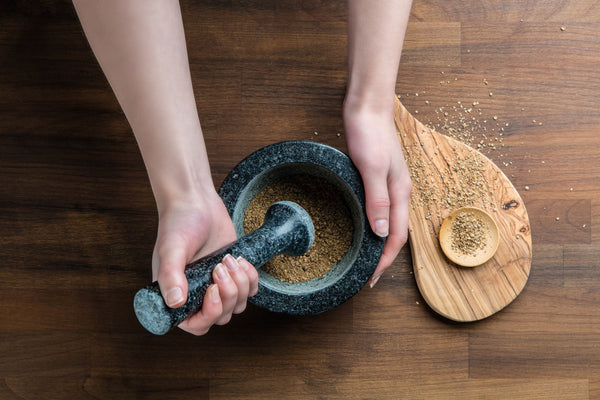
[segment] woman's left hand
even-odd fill
[[[408,208],[412,185],[409,172],[396,131],[393,118],[393,100],[386,110],[374,110],[367,107],[356,107],[347,100],[344,106],[344,127],[349,155],[360,172],[364,185],[366,197],[366,212],[372,230],[378,235],[386,238],[382,256],[369,283],[372,288],[387,268],[391,265],[408,238]]]

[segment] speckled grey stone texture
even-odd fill
[[[213,282],[212,275],[214,268],[222,259],[225,255],[230,254],[237,258],[241,256],[259,268],[276,255],[282,253],[294,256],[302,255],[313,245],[315,235],[314,227],[310,218],[306,211],[295,203],[287,201],[274,203],[267,211],[264,224],[257,230],[239,238],[236,242],[208,256],[198,260],[188,265],[185,272],[188,282],[188,298],[185,304],[178,308],[170,308],[164,303],[157,281],[138,292],[134,299],[134,310],[139,321],[150,332],[159,335],[164,334],[201,308],[205,292]]]
[[[250,202],[264,187],[288,176],[303,174],[324,179],[338,189],[352,215],[354,230],[352,244],[346,256],[325,275],[306,282],[296,283],[282,282],[259,269],[259,294],[249,299],[252,303],[271,311],[296,315],[316,314],[334,308],[358,293],[372,275],[381,256],[385,240],[374,234],[371,230],[366,217],[364,191],[360,175],[348,156],[333,147],[310,141],[288,141],[267,146],[250,155],[234,168],[223,182],[219,192],[224,201],[233,220],[238,236],[244,235],[243,225],[244,213]]]

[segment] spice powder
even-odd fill
[[[266,211],[273,203],[285,200],[295,202],[305,209],[311,218],[315,229],[315,238],[313,246],[302,256],[277,255],[262,267],[263,271],[282,281],[296,283],[310,280],[325,275],[331,267],[342,259],[349,249],[353,239],[353,225],[351,215],[341,196],[334,186],[321,178],[304,175],[292,175],[267,186],[255,196],[248,206],[244,216],[244,229],[246,234],[257,229],[263,224]]]

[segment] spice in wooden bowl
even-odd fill
[[[492,217],[487,213],[479,208],[471,207],[462,207],[453,212],[445,218],[440,229],[439,239],[441,247],[446,256],[453,262],[459,265],[467,267],[474,267],[482,264],[489,260],[495,253],[497,249],[499,240],[498,228]]]

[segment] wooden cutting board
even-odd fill
[[[465,322],[483,319],[501,310],[515,299],[525,286],[529,275],[532,257],[532,249],[530,225],[525,205],[512,183],[494,163],[476,150],[452,138],[438,133],[427,127],[413,117],[396,98],[395,109],[395,122],[406,160],[410,168],[413,185],[409,213],[409,238],[416,281],[423,298],[434,311],[451,320]],[[462,206],[475,206],[488,212],[498,225],[500,241],[495,255],[484,264],[471,268],[458,266],[447,259],[441,249],[438,236],[442,222],[449,213]]]

